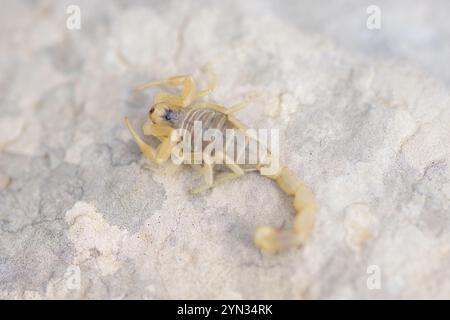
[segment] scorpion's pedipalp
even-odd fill
[[[155,104],[165,102],[171,105],[178,107],[185,107],[192,103],[198,96],[194,80],[193,80],[192,76],[186,75],[181,75],[172,77],[166,79],[153,81],[139,86],[135,90],[139,91],[155,86],[159,85],[174,86],[182,86],[182,91],[180,96],[174,95],[166,92],[162,92],[158,94],[155,98]]]
[[[156,95],[154,100],[154,104],[166,103],[174,106],[183,107],[189,104],[191,102],[189,101],[184,102],[186,101],[182,97],[171,94],[167,92],[161,92]]]
[[[144,135],[149,136],[162,137],[168,137],[173,129],[172,128],[168,126],[158,125],[157,126],[149,120],[147,120],[143,126],[142,130]]]
[[[172,139],[170,135],[167,137],[162,138],[161,143],[156,150],[151,146],[144,142],[140,137],[135,131],[131,125],[127,117],[125,119],[125,123],[128,129],[144,156],[149,160],[155,163],[159,164],[165,161],[169,158],[172,151],[177,142],[176,140]]]
[[[154,160],[156,156],[156,150],[151,146],[145,143],[135,131],[129,121],[127,117],[125,117],[125,122],[126,126],[128,129],[134,140],[145,157],[152,161],[154,161]]]
[[[162,85],[171,86],[176,86],[185,85],[186,80],[192,83],[194,83],[194,81],[192,77],[188,75],[178,75],[169,78],[157,80],[152,81],[141,85],[136,88],[136,90],[140,91],[146,89],[156,86]]]

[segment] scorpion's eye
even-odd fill
[[[176,115],[173,111],[169,109],[170,110],[166,110],[164,115],[164,119],[167,121],[171,121],[175,119],[176,119]]]

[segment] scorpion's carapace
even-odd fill
[[[201,91],[197,91],[193,77],[186,75],[180,75],[163,80],[151,82],[138,87],[139,91],[156,85],[175,86],[181,86],[181,95],[175,95],[165,92],[161,92],[157,94],[149,111],[148,119],[143,128],[143,134],[157,137],[161,142],[156,149],[143,141],[132,127],[127,118],[125,118],[125,124],[145,157],[156,164],[160,164],[168,159],[180,139],[177,128],[192,133],[194,121],[202,121],[204,130],[212,128],[224,131],[226,129],[238,129],[243,132],[248,128],[232,115],[244,107],[244,103],[227,108],[200,99],[214,90],[214,82],[210,81],[207,88]],[[302,183],[290,169],[279,165],[276,172],[265,170],[270,164],[270,160],[250,166],[242,166],[232,159],[227,158],[225,162],[228,172],[216,173],[217,164],[213,161],[202,162],[200,171],[203,175],[205,180],[205,186],[196,189],[197,193],[223,182],[240,176],[249,171],[257,171],[275,181],[283,191],[294,198],[293,204],[297,212],[292,230],[279,230],[270,226],[261,226],[257,228],[254,237],[255,244],[264,252],[273,254],[286,249],[302,245],[310,236],[313,230],[317,206],[311,190]],[[216,152],[214,158],[224,157],[224,155]]]

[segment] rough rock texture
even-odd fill
[[[411,11],[411,29],[395,22],[408,4],[381,4],[385,20],[379,32],[365,29],[365,6],[349,0],[342,9],[331,5],[322,9],[292,1],[283,8],[273,2],[251,2],[244,5],[192,1],[154,2],[96,1],[57,3],[52,1],[30,2],[7,1],[0,14],[0,280],[0,298],[427,298],[450,298],[450,99],[448,95],[450,73],[448,69],[450,25],[439,17],[450,8],[447,2],[422,3]],[[289,225],[293,211],[289,200],[272,182],[253,173],[196,197],[187,192],[202,181],[195,172],[168,164],[158,173],[148,168],[122,123],[125,114],[137,125],[144,120],[154,91],[137,94],[132,89],[139,83],[181,73],[193,73],[202,84],[206,83],[200,67],[210,63],[218,77],[218,87],[211,99],[232,105],[248,93],[256,96],[249,107],[238,114],[240,119],[254,128],[280,128],[282,159],[313,188],[321,208],[312,240],[303,248],[272,257],[260,254],[252,242],[253,231],[258,224]],[[73,3],[81,6],[82,30],[67,30],[65,7]],[[379,271],[379,289],[370,286],[374,270]]]

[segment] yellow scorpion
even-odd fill
[[[243,132],[248,132],[248,128],[239,121],[233,114],[244,107],[246,103],[240,103],[229,108],[200,99],[210,94],[214,88],[214,81],[209,81],[207,89],[198,91],[192,76],[186,75],[179,75],[162,80],[152,81],[137,88],[141,90],[160,85],[164,86],[181,87],[180,96],[167,92],[160,92],[155,97],[146,122],[143,127],[144,135],[153,136],[161,141],[156,149],[143,141],[135,131],[125,116],[125,124],[144,156],[153,163],[160,164],[168,160],[181,138],[179,134],[175,134],[177,129],[184,129],[191,133],[194,121],[202,121],[207,126],[202,129],[215,128],[223,131],[228,128],[233,128]],[[248,171],[257,171],[261,174],[275,181],[285,193],[294,198],[293,203],[297,213],[291,230],[282,230],[269,226],[258,226],[254,235],[255,244],[265,253],[274,254],[286,249],[303,245],[310,236],[313,230],[317,206],[312,192],[302,181],[298,179],[293,171],[283,166],[278,166],[276,172],[267,173],[267,161],[258,163],[251,168],[241,166],[233,159],[226,159],[225,164],[227,171],[217,174],[218,159],[225,155],[216,153],[213,160],[207,163],[203,161],[200,165],[200,171],[203,175],[205,180],[205,186],[195,189],[198,193],[225,181],[241,176]]]

